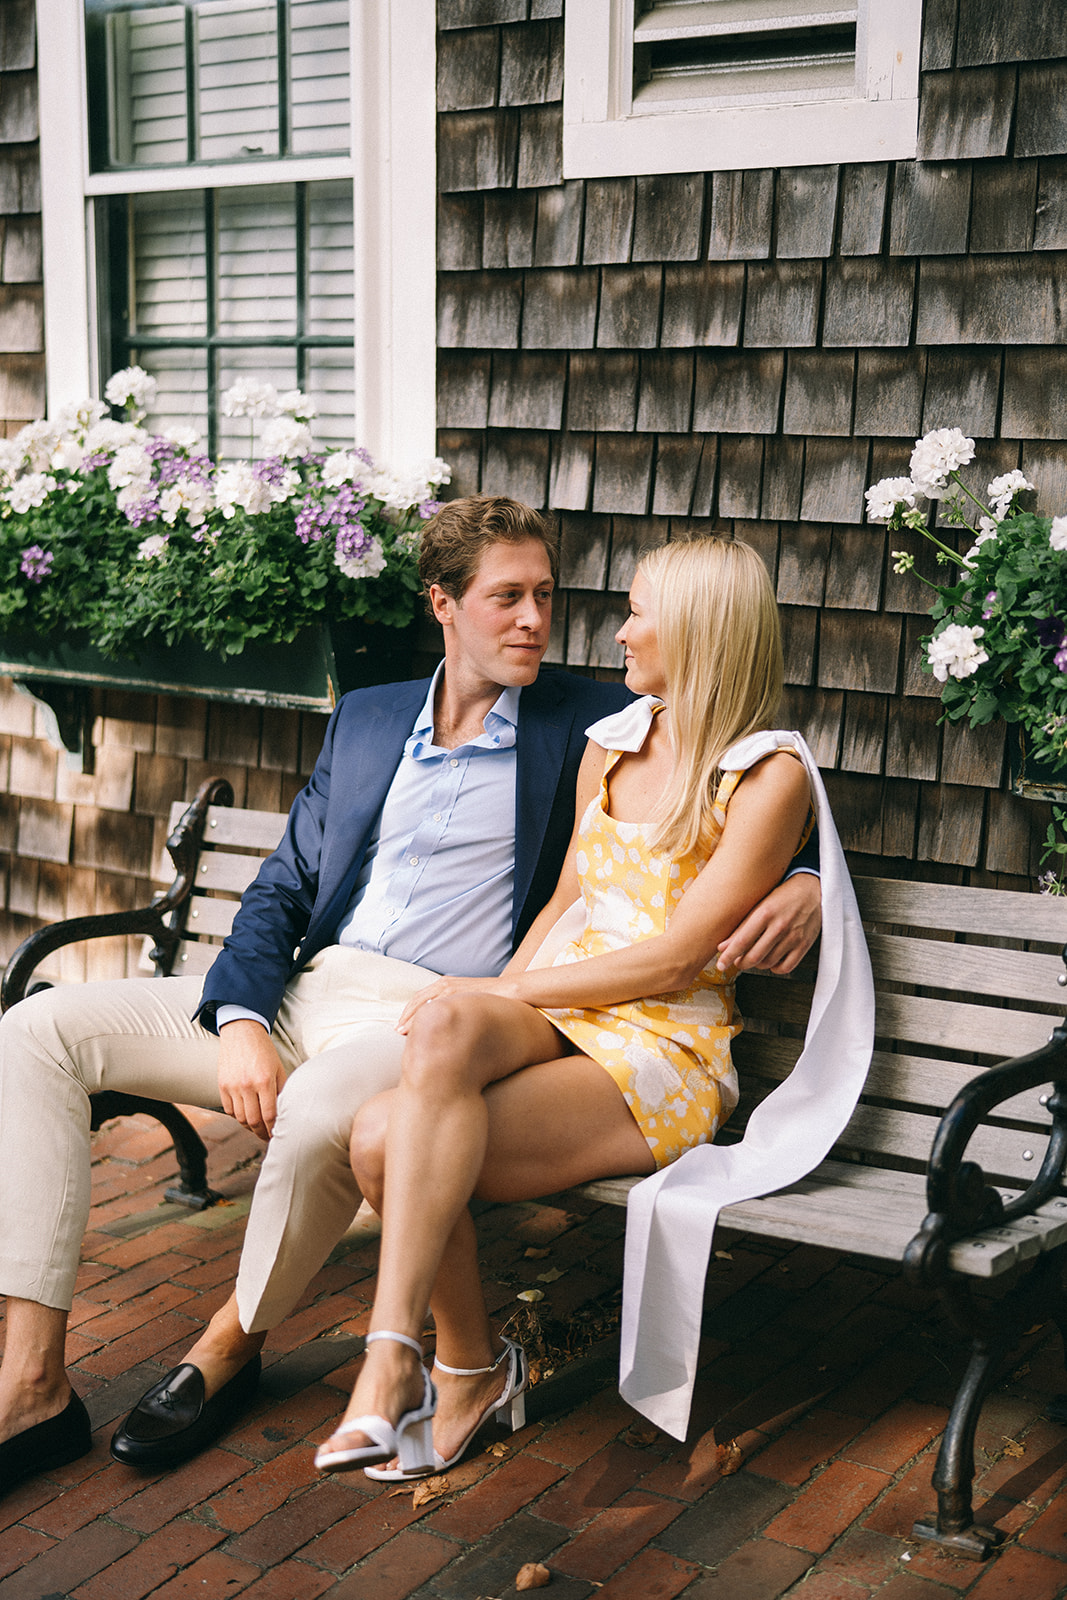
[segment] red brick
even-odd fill
[[[276,1400],[261,1395],[251,1416],[226,1436],[227,1447],[246,1453],[258,1461],[270,1460],[284,1452],[294,1444],[322,1430],[324,1438],[329,1431],[326,1425],[337,1420],[344,1409],[336,1392],[324,1384],[316,1383],[284,1399]],[[313,1476],[311,1465],[312,1447],[308,1442],[308,1482]]]
[[[1067,1557],[1067,1497],[1059,1493],[1047,1508],[1019,1537],[1019,1543],[1061,1558]]]
[[[370,1556],[354,1573],[330,1590],[333,1600],[403,1600],[456,1557],[457,1547],[444,1539],[438,1539],[422,1531],[409,1530],[400,1534]]]
[[[945,1600],[945,1589],[939,1584],[931,1581],[912,1571],[900,1572],[878,1591],[878,1600]]]
[[[687,1600],[751,1600],[775,1600],[792,1586],[810,1566],[811,1557],[805,1553],[756,1537],[733,1552],[717,1566],[715,1572],[699,1580],[686,1591]],[[798,1592],[802,1597],[806,1591],[802,1589]]]
[[[0,1534],[0,1580],[22,1567],[52,1547],[57,1541],[30,1528],[15,1526]]]
[[[530,1447],[530,1453],[565,1467],[575,1467],[597,1452],[634,1422],[634,1414],[613,1390],[609,1392],[603,1391],[590,1402],[575,1409],[558,1423],[547,1429],[536,1444]]]
[[[537,1509],[538,1516],[571,1529],[579,1527],[638,1483],[659,1458],[648,1451],[633,1448],[617,1440],[585,1461],[542,1498]]]
[[[301,1560],[340,1574],[388,1541],[406,1527],[428,1515],[431,1508],[442,1509],[432,1502],[415,1509],[413,1493],[397,1494],[391,1491],[353,1508],[349,1514],[301,1549]]]
[[[861,1424],[856,1418],[815,1407],[806,1413],[801,1424],[793,1426],[755,1457],[752,1462],[752,1470],[786,1484],[798,1486],[804,1482],[815,1468],[835,1455],[858,1431]]]
[[[4,1581],[4,1600],[40,1600],[46,1595],[67,1593],[120,1558],[139,1542],[135,1534],[99,1519],[32,1559]]]
[[[242,1532],[282,1505],[292,1492],[306,1489],[312,1477],[308,1448],[302,1443],[297,1447],[286,1452],[240,1477],[209,1502],[209,1509],[220,1526],[232,1532]],[[360,1475],[355,1474],[352,1488],[361,1488]]]
[[[552,1567],[562,1572],[594,1582],[602,1582],[635,1555],[683,1511],[683,1506],[638,1491],[626,1495],[616,1504],[602,1512],[552,1558]]]
[[[313,1600],[335,1584],[332,1575],[324,1572],[316,1572],[302,1561],[293,1560],[283,1563],[264,1574],[262,1578],[241,1592],[242,1600]]]
[[[1067,1589],[1067,1566],[1042,1554],[1017,1547],[1010,1547],[997,1555],[993,1564],[968,1593],[968,1600],[1060,1600]]]
[[[291,1498],[281,1507],[230,1542],[228,1548],[235,1556],[255,1561],[261,1566],[268,1566],[288,1557],[336,1522],[347,1517],[364,1502],[356,1489],[335,1480],[314,1482],[305,1492]]]
[[[187,1318],[172,1313],[146,1323],[128,1336],[118,1339],[86,1356],[83,1361],[87,1371],[104,1378],[115,1378],[145,1360],[154,1359],[173,1344],[182,1341],[187,1348],[198,1332],[197,1325]],[[94,1325],[87,1324],[86,1335]]]
[[[597,1592],[598,1600],[670,1600],[687,1588],[701,1570],[698,1566],[650,1547],[639,1554],[625,1569],[614,1576]]]
[[[102,1515],[111,1515],[121,1501],[136,1492],[137,1483],[130,1480],[130,1475],[118,1472],[95,1451],[89,1458],[95,1469],[36,1512],[29,1513],[24,1520],[30,1525],[57,1538],[65,1538],[78,1528],[86,1525]],[[72,1463],[77,1468],[82,1463]]]
[[[869,1516],[864,1519],[864,1526],[875,1531],[902,1538],[910,1537],[913,1523],[920,1518],[925,1520],[937,1511],[937,1496],[931,1482],[936,1459],[936,1452],[930,1451],[908,1469],[873,1509]]]
[[[675,1447],[668,1459],[654,1465],[642,1481],[642,1486],[650,1491],[691,1501],[698,1500],[719,1477],[718,1462],[718,1445],[715,1430],[710,1428],[699,1436],[694,1443]]]
[[[482,1480],[458,1500],[440,1510],[428,1525],[433,1532],[465,1540],[473,1541],[490,1531],[540,1495],[563,1475],[561,1469],[524,1453],[506,1460],[500,1468]]]
[[[123,1305],[161,1284],[183,1281],[183,1268],[194,1268],[197,1264],[193,1258],[172,1251],[149,1258],[127,1271],[108,1275],[102,1281],[79,1289],[78,1293],[95,1307],[104,1304],[115,1306]],[[94,1334],[98,1334],[98,1329],[90,1329]],[[94,1309],[94,1315],[100,1315],[99,1311]]]
[[[922,1450],[943,1430],[948,1413],[944,1408],[901,1401],[860,1435],[845,1453],[847,1459],[888,1472],[894,1472]]]
[[[899,1539],[892,1539],[862,1528],[838,1540],[816,1565],[816,1572],[831,1575],[835,1581],[843,1579],[876,1589],[898,1570],[902,1548]]]
[[[805,1579],[801,1588],[796,1591],[796,1600],[866,1600],[874,1593],[869,1587],[855,1583],[850,1579],[837,1574],[817,1571],[808,1575]]]
[[[819,1554],[823,1553],[889,1483],[887,1475],[841,1462],[833,1462],[784,1510],[766,1527],[765,1534],[771,1539]]]
[[[118,1477],[116,1500],[123,1499],[113,1514],[116,1521],[141,1532],[152,1532],[219,1492],[222,1488],[250,1470],[250,1463],[228,1451],[216,1446],[151,1481],[148,1487],[124,1499],[123,1492],[145,1480],[134,1469],[115,1466],[114,1470]]]
[[[188,1519],[173,1523],[145,1539],[129,1553],[111,1565],[77,1590],[77,1600],[140,1600],[222,1541],[226,1537],[225,1532]]]
[[[152,1592],[152,1600],[205,1600],[209,1596],[220,1596],[238,1593],[252,1581],[261,1575],[258,1568],[236,1560],[226,1554],[215,1551],[203,1557]]]

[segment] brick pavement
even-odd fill
[[[82,1462],[29,1482],[0,1503],[0,1600],[169,1600],[236,1595],[268,1600],[487,1600],[515,1593],[514,1576],[526,1561],[546,1563],[556,1600],[779,1600],[956,1600],[1056,1600],[1067,1595],[1067,1432],[1043,1416],[1048,1397],[1066,1387],[1057,1337],[1051,1327],[1034,1328],[985,1406],[979,1430],[978,1499],[1007,1542],[983,1567],[946,1558],[910,1540],[911,1521],[933,1507],[929,1473],[964,1351],[934,1305],[911,1293],[896,1274],[826,1252],[720,1237],[708,1285],[706,1335],[690,1440],[683,1447],[649,1427],[620,1401],[613,1381],[615,1344],[591,1313],[617,1303],[623,1215],[576,1201],[486,1209],[479,1222],[491,1305],[508,1317],[522,1288],[543,1287],[543,1325],[556,1337],[582,1324],[601,1340],[531,1391],[524,1431],[472,1457],[449,1475],[448,1492],[424,1504],[358,1474],[315,1480],[310,1450],[340,1411],[360,1353],[375,1279],[376,1241],[365,1228],[349,1238],[313,1284],[297,1313],[268,1340],[261,1398],[223,1443],[171,1474],[143,1475],[109,1460],[109,1432],[144,1387],[176,1361],[233,1281],[258,1147],[226,1119],[197,1112],[224,1204],[197,1216],[161,1201],[173,1165],[157,1126],[139,1117],[110,1125],[96,1137],[93,1212],[70,1336],[70,1361],[94,1422],[94,1451]]]

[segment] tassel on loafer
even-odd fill
[[[395,1426],[382,1416],[374,1414],[362,1415],[336,1429],[329,1440],[319,1447],[314,1458],[314,1467],[323,1472],[346,1471],[388,1461],[396,1456],[402,1464],[404,1476],[417,1476],[433,1469],[432,1422],[437,1402],[436,1391],[425,1369],[420,1367],[423,1381],[422,1404],[403,1412]],[[422,1357],[422,1345],[408,1336],[385,1330],[378,1330],[367,1334],[365,1344],[386,1338],[407,1346]],[[364,1435],[372,1443],[348,1448],[329,1448],[330,1442],[357,1433]]]
[[[184,1362],[147,1391],[111,1439],[111,1456],[119,1462],[148,1470],[166,1469],[184,1462],[218,1439],[240,1416],[254,1399],[261,1371],[261,1357],[257,1354],[211,1397],[206,1399],[203,1375],[195,1365]]]
[[[30,1427],[0,1444],[0,1496],[6,1495],[26,1479],[38,1473],[58,1468],[82,1457],[91,1449],[91,1423],[85,1407],[79,1396],[72,1391],[70,1400],[62,1412]]]

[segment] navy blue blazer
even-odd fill
[[[197,1016],[213,1032],[218,1004],[240,1004],[272,1020],[280,1006],[286,982],[334,939],[366,852],[368,841],[431,680],[425,679],[355,691],[342,698],[329,721],[322,752],[310,780],[294,803],[282,841],[245,894],[232,931],[206,977]],[[516,850],[513,904],[513,942],[516,946],[554,890],[572,830],[577,773],[586,743],[584,728],[632,699],[623,685],[601,683],[546,668],[521,694],[517,735]]]

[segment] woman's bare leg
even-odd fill
[[[484,1198],[507,1202],[538,1197],[598,1177],[651,1171],[654,1165],[646,1142],[611,1076],[587,1057],[574,1055],[538,1064],[489,1085],[484,1092],[488,1127],[486,1153],[474,1192]],[[476,1238],[469,1211],[462,1207],[444,1249],[431,1298],[440,1358],[452,1366],[472,1368],[490,1365],[500,1350],[488,1323],[478,1268]],[[436,1450],[446,1460],[457,1450],[478,1419],[502,1391],[506,1376],[500,1367],[495,1373],[460,1379],[438,1371],[439,1407],[433,1430]],[[386,1133],[393,1094],[385,1094],[366,1106],[354,1129],[352,1151],[357,1180],[372,1205],[381,1207],[386,1160]]]
[[[62,1412],[70,1400],[71,1386],[65,1370],[64,1354],[68,1312],[11,1296],[6,1303],[6,1333],[3,1360],[0,1366],[0,1442]]]

